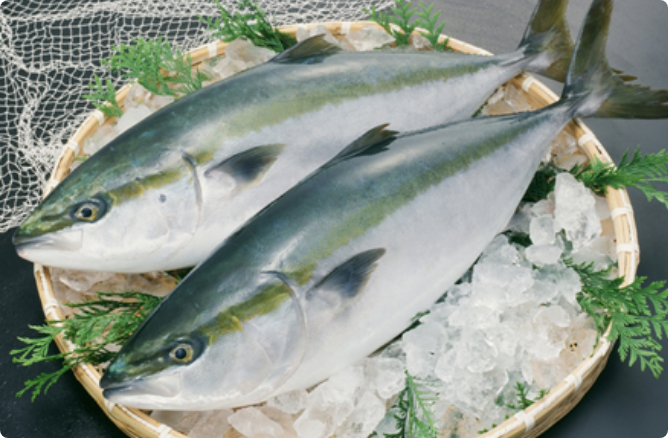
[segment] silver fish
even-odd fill
[[[317,37],[304,41],[263,65],[244,72],[177,101],[129,129],[72,172],[29,217],[13,237],[19,256],[45,265],[79,269],[124,272],[143,272],[192,266],[204,259],[221,241],[278,196],[332,158],[341,147],[372,126],[387,123],[400,130],[417,129],[470,117],[496,88],[522,71],[538,71],[563,80],[572,47],[564,17],[567,0],[541,0],[517,51],[493,57],[437,53],[345,52]]]
[[[309,387],[373,352],[408,326],[412,316],[431,305],[468,268],[511,217],[552,140],[573,117],[668,118],[668,91],[628,85],[608,66],[604,52],[613,1],[595,0],[583,27],[561,101],[536,112],[466,121],[399,136],[381,126],[368,132],[317,171],[276,200],[224,242],[213,255],[197,267],[153,313],[112,362],[100,382],[107,400],[147,409],[203,409],[226,408],[260,402],[287,391]]]

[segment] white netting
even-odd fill
[[[162,35],[168,38],[172,45],[187,51],[212,40],[198,16],[218,16],[217,6],[210,0],[125,0],[115,1],[93,0],[0,0],[0,101],[3,105],[0,120],[0,233],[18,225],[37,204],[60,149],[94,107],[80,96],[87,93],[94,74],[110,78],[118,88],[125,80],[118,74],[110,74],[99,62],[108,58],[112,47],[141,36],[152,38]],[[393,4],[392,0],[260,0],[258,5],[280,24],[326,21],[350,21],[364,19],[364,10],[374,4],[379,8]],[[224,7],[234,10],[235,0],[221,0]]]

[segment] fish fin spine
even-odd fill
[[[358,295],[361,290],[363,290],[371,275],[377,267],[377,262],[387,251],[383,248],[377,248],[360,253],[347,260],[335,268],[321,280],[318,284],[314,286],[313,291],[332,291],[338,293],[344,298],[351,299]]]
[[[249,185],[260,181],[266,173],[276,161],[286,145],[282,144],[270,144],[251,148],[236,154],[226,159],[220,163],[208,169],[204,173],[205,177],[210,177],[214,176],[218,173],[224,173],[229,175],[236,181],[242,185]]]
[[[292,62],[303,61],[308,58],[315,58],[325,56],[329,56],[342,50],[340,47],[324,40],[325,35],[321,34],[309,38],[282,52],[270,60],[270,62],[279,63],[288,63]]]
[[[373,147],[381,146],[386,146],[395,139],[397,138],[399,132],[386,129],[389,124],[382,124],[371,129],[351,143],[325,165],[326,166],[330,166],[346,159],[368,152]]]

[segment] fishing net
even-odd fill
[[[94,107],[81,96],[90,92],[87,85],[92,83],[94,74],[110,79],[118,89],[126,80],[119,74],[112,74],[99,62],[110,57],[112,47],[142,36],[146,38],[166,37],[172,45],[185,51],[214,40],[198,16],[218,16],[218,10],[213,0],[0,0],[0,100],[4,108],[0,115],[0,233],[18,225],[39,202],[41,192],[53,168],[54,162],[61,148]],[[394,4],[392,0],[261,0],[257,3],[278,25],[322,21],[353,21],[365,18],[364,9],[376,5],[379,9]],[[234,10],[235,0],[222,0],[221,4],[228,10]]]

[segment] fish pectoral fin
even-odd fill
[[[309,38],[286,50],[271,59],[270,62],[285,63],[293,62],[303,60],[306,58],[330,55],[338,52],[342,50],[339,46],[328,42],[324,40],[325,35],[321,34]]]
[[[340,299],[332,301],[338,304],[344,304],[349,300],[355,297],[361,292],[368,281],[371,275],[377,266],[377,262],[387,251],[383,248],[377,248],[360,253],[349,259],[334,269],[309,291],[307,295],[307,299],[311,299],[317,296],[327,300],[324,294],[330,295],[335,292]]]
[[[226,159],[220,163],[208,169],[204,173],[205,177],[211,177],[215,178],[223,174],[233,178],[236,182],[238,186],[245,186],[254,184],[260,181],[266,173],[276,161],[278,157],[285,147],[285,144],[269,144],[251,148],[236,154]]]
[[[389,124],[382,124],[371,129],[354,141],[328,162],[325,166],[330,166],[346,159],[365,153],[370,154],[380,152],[390,143],[397,138],[399,132],[386,129]]]

